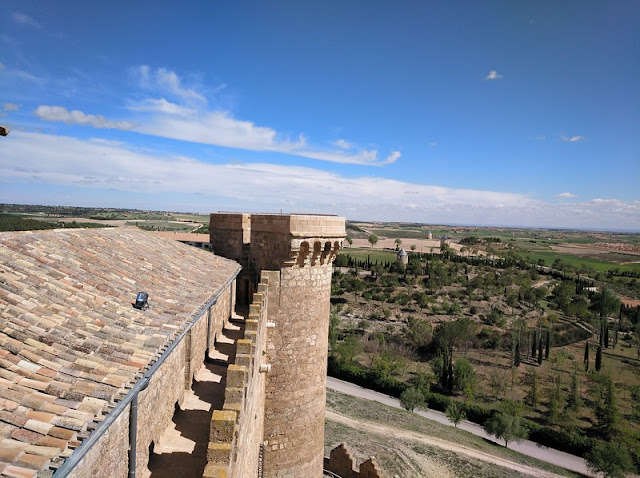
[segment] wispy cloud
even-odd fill
[[[586,137],[581,135],[577,135],[568,137],[563,135],[560,139],[565,142],[572,142],[570,143],[581,142],[586,141]]]
[[[70,111],[63,107],[55,106],[40,105],[35,111],[36,116],[45,121],[63,122],[69,124],[89,125],[98,128],[132,129],[133,124],[125,121],[110,121],[101,115],[85,114],[84,112],[77,110]]]
[[[20,107],[18,104],[12,103],[4,103],[2,106],[3,111],[7,112],[14,111],[18,111]]]
[[[27,15],[19,12],[12,13],[12,18],[15,22],[19,24],[26,25],[39,29],[43,28],[38,21]]]
[[[113,198],[121,198],[123,192],[143,198],[170,192],[172,204],[176,196],[192,202],[192,210],[209,211],[224,208],[267,211],[328,212],[341,214],[351,218],[404,221],[477,223],[527,226],[617,228],[622,224],[631,229],[640,229],[640,202],[598,198],[590,201],[550,203],[535,200],[524,194],[481,190],[449,188],[367,176],[348,177],[314,168],[255,163],[235,164],[212,164],[192,158],[137,150],[125,144],[97,138],[90,140],[36,133],[16,132],[10,142],[3,143],[3,153],[0,157],[0,176],[2,180],[25,185],[25,201],[34,201],[33,192],[41,190],[40,184],[69,186],[69,191],[99,190]]]
[[[334,141],[334,149],[311,145],[302,133],[293,138],[279,133],[271,127],[258,125],[251,121],[235,118],[230,111],[209,107],[207,99],[196,85],[185,86],[183,79],[174,72],[163,68],[153,69],[145,64],[131,70],[141,88],[168,95],[164,97],[149,97],[129,101],[125,108],[132,113],[126,118],[115,120],[77,110],[70,111],[61,106],[42,105],[37,108],[36,114],[41,120],[90,125],[101,128],[114,128],[130,130],[145,134],[185,141],[253,151],[269,151],[318,160],[340,163],[379,166],[394,163],[402,154],[398,151],[392,151],[385,157],[380,157],[377,149],[360,148],[344,139]]]
[[[156,99],[152,98],[148,98],[141,101],[133,102],[127,107],[129,110],[134,111],[151,112],[171,115],[188,116],[196,114],[197,110],[170,102],[163,98]]]
[[[503,76],[502,74],[498,74],[496,70],[490,70],[489,74],[487,75],[485,79],[490,80],[494,80],[503,78]]]
[[[132,69],[133,74],[138,80],[140,86],[145,88],[163,92],[171,95],[184,101],[191,102],[207,103],[206,97],[194,87],[184,87],[182,78],[172,71],[165,68],[159,68],[153,69],[146,65],[142,65]]]
[[[555,196],[557,198],[574,198],[578,197],[577,195],[569,192],[562,192],[564,193],[560,193]]]
[[[334,140],[333,144],[338,147],[344,149],[350,149],[352,148],[352,144],[343,139],[339,139],[335,141]]]

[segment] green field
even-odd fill
[[[596,259],[581,257],[575,255],[555,252],[553,251],[536,251],[524,252],[522,254],[529,258],[529,262],[537,263],[539,259],[543,260],[546,266],[551,266],[556,259],[560,259],[564,262],[573,266],[579,269],[584,266],[594,269],[596,271],[608,271],[614,269],[618,269],[619,271],[640,272],[640,263],[622,265],[614,262],[601,261]]]

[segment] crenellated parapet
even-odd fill
[[[211,241],[215,253],[236,260],[246,267],[250,265],[260,270],[277,270],[283,267],[300,267],[332,264],[346,236],[344,218],[326,215],[290,215],[223,213],[211,213],[210,229]]]
[[[260,446],[262,442],[264,417],[263,412],[265,396],[265,374],[270,368],[265,361],[265,349],[267,330],[267,296],[269,280],[269,272],[265,272],[254,295],[249,314],[244,324],[244,338],[237,341],[235,363],[228,366],[227,373],[224,404],[221,410],[213,410],[210,426],[210,436],[207,454],[207,465],[202,477],[209,478],[243,478],[249,476],[256,476],[259,464]]]
[[[356,470],[356,461],[347,447],[346,443],[342,443],[331,450],[329,458],[325,458],[324,465],[325,469],[343,478],[382,478],[383,476],[375,457],[371,457],[367,460],[360,464],[359,468]]]

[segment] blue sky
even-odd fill
[[[202,212],[228,210],[336,213],[351,219],[415,221],[429,223],[598,228],[640,230],[640,1],[408,2],[356,1],[296,2],[44,2],[4,0],[0,5],[0,121],[11,128],[10,135],[0,139],[0,202],[122,207]]]

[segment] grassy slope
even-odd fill
[[[437,474],[421,474],[417,458],[421,455],[440,466],[449,469],[452,475],[464,477],[514,477],[514,471],[476,460],[431,446],[408,441],[390,443],[389,438],[364,431],[364,427],[354,429],[338,423],[327,420],[325,427],[325,455],[340,442],[346,442],[357,460],[361,463],[373,454],[387,476],[397,475],[402,477],[421,476],[437,476]],[[400,429],[435,437],[532,467],[548,470],[559,475],[575,477],[579,475],[500,446],[491,443],[470,433],[437,423],[408,412],[392,408],[377,402],[360,399],[327,389],[327,409],[357,420],[378,423]]]

